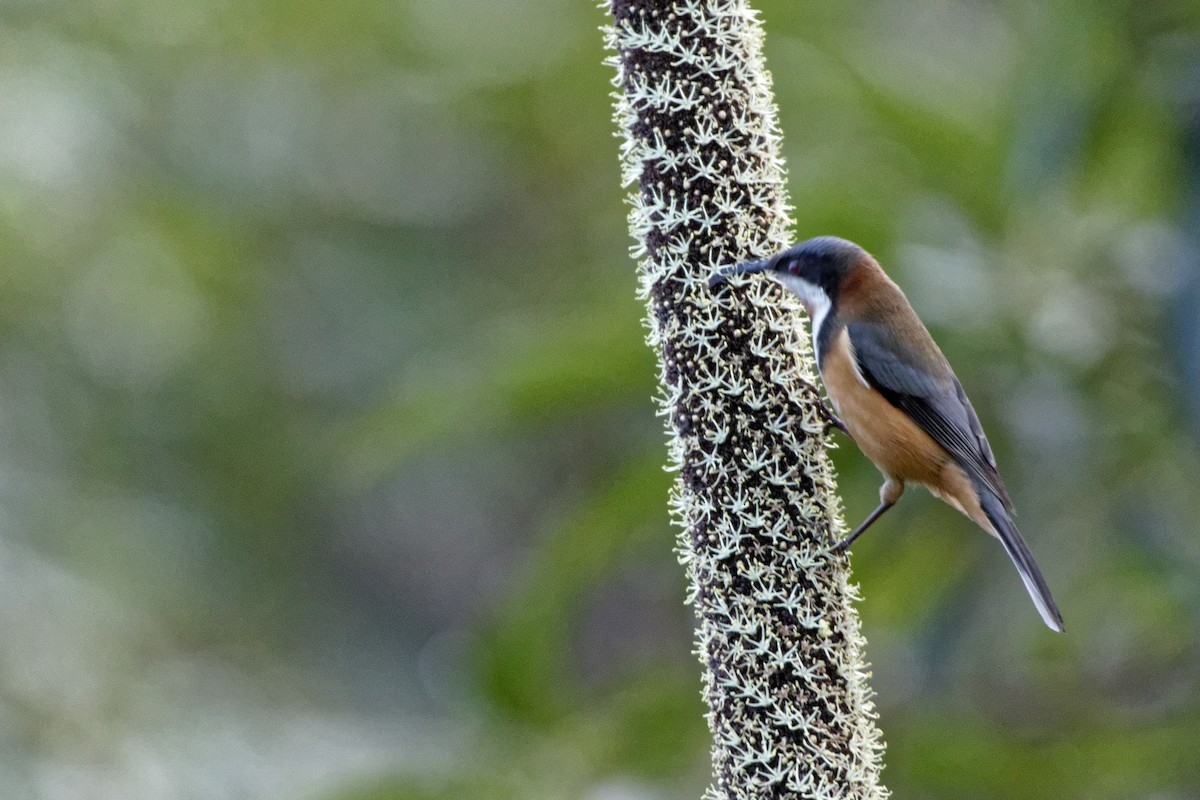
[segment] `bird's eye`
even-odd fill
[[[798,274],[799,268],[799,260],[795,259],[792,259],[787,262],[786,269],[788,273],[793,275]]]

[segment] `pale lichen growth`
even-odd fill
[[[855,599],[845,560],[830,555],[829,544],[845,530],[812,385],[811,355],[795,301],[770,281],[755,278],[713,293],[705,285],[713,269],[751,257],[763,257],[788,245],[788,215],[770,79],[762,58],[762,29],[745,0],[612,0],[608,45],[614,51],[616,119],[625,137],[622,154],[624,180],[635,185],[630,220],[648,314],[649,343],[660,356],[661,411],[669,420],[671,466],[680,474],[670,501],[675,520],[682,528],[677,549],[690,581],[689,599],[699,618],[697,641],[713,738],[714,798],[886,798],[889,792],[879,783],[883,746],[874,718]]]

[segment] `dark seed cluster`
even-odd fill
[[[764,257],[788,245],[788,212],[770,82],[761,54],[762,29],[744,0],[612,0],[608,45],[614,53],[616,119],[623,133],[623,175],[632,192],[630,222],[648,314],[649,343],[660,356],[661,409],[669,424],[671,461],[679,476],[670,503],[681,532],[677,550],[690,578],[690,598],[699,619],[697,641],[714,744],[715,798],[886,798],[889,792],[879,783],[883,746],[874,716],[852,583],[844,560],[830,555],[829,545],[844,528],[811,381],[811,359],[795,301],[766,279],[738,280],[711,291],[706,285],[713,269],[746,259]]]

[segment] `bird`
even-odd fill
[[[837,416],[825,410],[831,423],[847,433],[884,476],[879,504],[858,527],[831,549],[843,552],[900,499],[908,483],[925,485],[935,496],[962,513],[1001,542],[1047,627],[1063,633],[1063,620],[1046,581],[1013,519],[1014,508],[981,423],[954,371],[898,285],[884,271],[875,258],[857,244],[835,236],[817,236],[763,260],[745,262],[714,271],[708,286],[713,291],[736,275],[766,274],[798,297],[808,314],[818,371]]]

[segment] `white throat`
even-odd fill
[[[821,287],[795,275],[781,272],[773,273],[773,277],[799,298],[810,316],[814,355],[819,366],[820,362],[819,334],[830,310],[832,303],[826,292]]]

